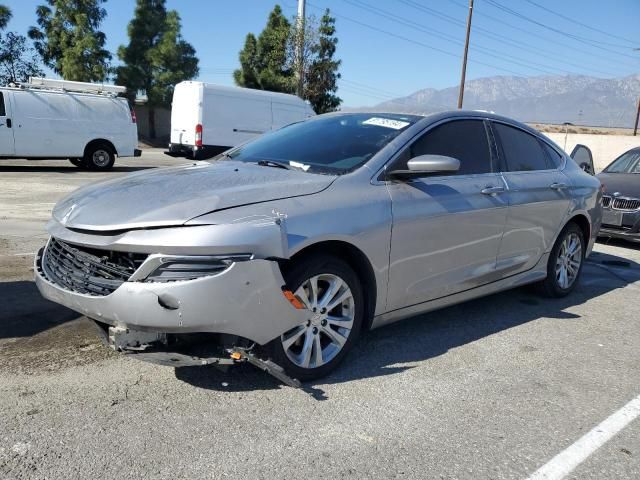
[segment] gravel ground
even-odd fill
[[[226,372],[210,367],[169,368],[151,365],[117,355],[102,347],[89,320],[41,298],[31,280],[32,255],[46,239],[43,228],[54,202],[63,194],[87,182],[137,169],[181,163],[156,151],[146,151],[142,159],[125,159],[113,173],[84,172],[62,162],[3,162],[0,166],[0,333],[0,479],[173,478],[415,478],[524,479],[640,393],[640,248],[621,243],[599,244],[585,267],[580,287],[567,299],[544,300],[527,288],[502,293],[418,317],[366,334],[341,368],[328,378],[299,390],[279,385],[274,379],[249,366],[235,367]],[[636,419],[566,477],[576,479],[640,479],[640,420]]]

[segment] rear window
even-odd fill
[[[544,170],[550,168],[547,164],[546,155],[536,137],[519,129],[500,123],[493,123],[493,128],[498,138],[502,148],[502,152],[506,162],[507,170],[512,172]]]
[[[1,91],[0,94],[0,116],[6,116],[3,93]]]
[[[222,158],[250,162],[270,161],[288,164],[292,167],[315,173],[343,174],[362,166],[391,141],[421,117],[409,115],[369,114],[346,114],[327,116],[293,124],[271,133],[260,137],[249,143],[227,152]]]

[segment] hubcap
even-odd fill
[[[290,330],[281,336],[282,346],[288,358],[296,365],[303,368],[317,368],[331,361],[343,348],[352,330],[355,313],[354,298],[349,286],[339,276],[332,274],[321,274],[310,278],[302,283],[295,293],[296,297],[306,306],[310,317],[308,321]]]
[[[559,250],[555,268],[557,282],[560,287],[564,289],[568,288],[576,281],[582,260],[582,246],[579,236],[575,233],[571,233],[565,237]]]
[[[110,157],[108,152],[104,150],[100,149],[102,150],[97,150],[93,153],[92,158],[94,164],[99,167],[103,167],[107,165],[109,163]]]

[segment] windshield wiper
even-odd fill
[[[256,162],[256,163],[261,166],[265,166],[279,168],[290,170],[293,168],[288,164],[281,162],[274,161],[270,160],[260,160]]]

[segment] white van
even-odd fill
[[[209,158],[221,152],[246,141],[258,135],[307,118],[316,115],[310,105],[298,97],[293,95],[245,88],[220,86],[193,81],[186,81],[177,84],[174,90],[171,115],[171,135],[168,155],[185,155],[195,158]]]
[[[13,87],[0,87],[0,158],[55,159],[69,159],[75,166],[101,170],[111,169],[116,157],[140,156],[141,151],[137,149],[137,128],[135,116],[126,99],[115,95],[124,92],[124,87],[47,79],[32,78],[29,83]]]

